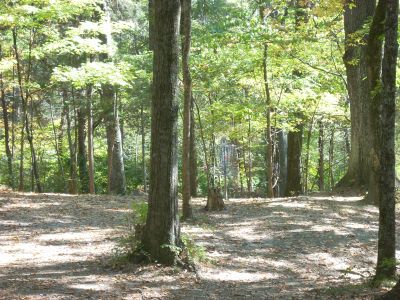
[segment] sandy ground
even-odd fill
[[[207,213],[202,210],[205,199],[194,200],[195,219],[183,225],[182,231],[206,249],[208,260],[199,264],[197,274],[174,268],[165,268],[159,265],[133,265],[121,270],[112,268],[110,263],[118,237],[126,233],[129,202],[138,200],[132,197],[88,196],[76,196],[53,194],[25,194],[1,190],[0,195],[0,299],[373,299],[373,295],[383,291],[369,289],[365,283],[373,274],[376,258],[378,215],[376,207],[363,205],[358,197],[313,196],[283,199],[233,199],[227,202],[227,209],[217,213]]]

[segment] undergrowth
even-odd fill
[[[113,268],[123,268],[131,263],[146,262],[152,262],[150,255],[142,247],[141,239],[146,221],[148,209],[148,204],[142,200],[141,202],[131,202],[130,212],[126,219],[126,233],[118,238],[117,242],[113,250],[113,254],[111,264]],[[181,234],[182,247],[175,246],[175,251],[179,254],[179,258],[182,263],[182,265],[191,269],[195,269],[194,264],[196,263],[209,261],[206,250],[203,246],[197,245],[191,237],[186,234]]]

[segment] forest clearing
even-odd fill
[[[398,223],[396,204],[400,174],[399,27],[399,0],[0,0],[0,299],[364,299],[400,300]]]
[[[373,299],[374,295],[382,293],[383,289],[373,289],[366,284],[375,269],[378,224],[377,220],[378,212],[376,207],[362,204],[361,197],[346,197],[322,195],[269,199],[232,199],[226,203],[226,210],[209,214],[204,211],[205,199],[198,198],[193,201],[195,218],[182,226],[183,234],[187,234],[206,251],[206,260],[198,263],[196,273],[172,267],[167,268],[157,264],[129,264],[122,269],[112,268],[113,250],[120,237],[128,233],[127,220],[130,202],[143,200],[129,197],[51,194],[24,194],[2,190],[0,196],[0,299]]]

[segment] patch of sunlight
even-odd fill
[[[345,227],[355,229],[370,229],[377,230],[379,229],[375,226],[371,226],[370,224],[363,224],[351,222],[347,222],[342,225]]]
[[[321,252],[316,252],[318,253],[314,253],[305,255],[305,258],[309,261],[313,262],[318,265],[321,266],[327,266],[324,269],[320,268],[321,273],[322,272],[326,272],[326,268],[332,270],[343,270],[349,268],[349,264],[347,263],[343,257],[335,257],[330,254],[331,253]]]
[[[264,263],[275,268],[292,269],[296,269],[297,267],[296,265],[286,260],[269,260]]]
[[[7,226],[24,227],[31,226],[32,224],[32,222],[23,222],[11,220],[0,220],[0,225]]]
[[[213,271],[201,271],[200,276],[208,280],[221,281],[229,281],[252,282],[256,282],[268,279],[274,279],[279,277],[277,274],[264,272],[265,273],[258,273],[242,271],[224,270],[217,270]]]
[[[303,208],[307,207],[308,204],[305,202],[294,201],[289,202],[287,201],[283,201],[281,202],[277,202],[271,203],[267,206],[272,207],[277,207],[281,206],[291,208]]]
[[[90,290],[97,291],[106,291],[111,289],[111,285],[108,283],[102,283],[94,281],[95,282],[89,282],[77,284],[74,284],[68,286],[74,289]]]

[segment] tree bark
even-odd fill
[[[78,141],[77,150],[78,148],[77,156],[78,170],[80,182],[80,193],[89,193],[89,181],[87,165],[86,141],[86,118],[87,114],[85,105],[81,104],[78,108],[77,112],[78,134]]]
[[[9,186],[14,190],[13,162],[13,158],[12,153],[10,146],[10,137],[9,118],[8,107],[5,95],[5,90],[4,86],[2,73],[0,73],[0,94],[3,117],[4,129],[4,134],[5,150],[7,158],[7,168],[8,172],[7,177],[7,182]],[[1,57],[1,46],[0,48],[0,59]]]
[[[264,42],[263,49],[263,72],[264,86],[266,98],[266,119],[267,123],[266,132],[266,164],[267,186],[267,198],[274,198],[273,181],[273,142],[271,132],[271,99],[268,78],[268,71],[267,67],[268,55],[268,44]],[[261,23],[264,23],[264,17],[265,19],[264,10],[264,6],[259,7]]]
[[[77,179],[77,160],[76,153],[77,155],[76,146],[76,142],[75,144],[72,137],[73,128],[71,123],[70,108],[68,101],[68,91],[64,88],[62,92],[63,101],[63,105],[66,110],[67,129],[67,133],[69,153],[70,158],[69,165],[70,171],[69,169],[68,192],[71,194],[78,194]]]
[[[319,128],[318,147],[319,154],[318,165],[318,185],[319,191],[323,191],[324,189],[324,126],[322,120],[321,120],[317,123],[319,123]]]
[[[154,0],[154,45],[153,74],[151,136],[151,157],[149,205],[146,224],[142,240],[144,249],[154,260],[167,265],[172,265],[176,263],[178,254],[177,247],[181,247],[180,232],[180,227],[178,215],[177,186],[177,130],[178,108],[178,84],[179,62],[179,36],[180,14],[180,0],[165,1],[161,0]]]
[[[351,132],[351,136],[350,141],[351,145],[351,149],[347,172],[337,185],[339,187],[350,187],[368,189],[369,173],[371,168],[370,155],[369,151],[371,143],[369,129],[369,117],[368,90],[367,71],[366,43],[368,36],[363,36],[360,43],[354,40],[354,35],[361,30],[367,21],[374,15],[375,7],[375,0],[346,0],[345,5],[344,21],[345,35],[345,53],[343,58],[346,68],[348,97],[350,102]]]
[[[124,166],[121,133],[120,127],[117,101],[114,87],[105,84],[102,89],[102,101],[105,106],[107,139],[108,151],[108,192],[111,194],[118,194],[122,195],[126,193],[126,182]]]
[[[13,28],[12,32],[13,38],[13,43],[15,59],[16,59],[18,84],[20,89],[20,94],[22,105],[23,115],[26,134],[30,147],[32,159],[32,170],[34,179],[36,184],[37,192],[42,193],[42,186],[40,180],[38,167],[37,163],[36,154],[33,142],[33,138],[29,121],[28,114],[28,92],[24,88],[23,84],[22,71],[21,61],[20,59],[19,52],[17,44],[17,29]],[[31,46],[29,46],[29,51],[31,50]]]
[[[88,148],[88,161],[89,189],[89,193],[94,194],[95,194],[95,184],[94,155],[94,151],[93,128],[93,119],[92,96],[92,89],[88,87],[86,96],[87,100],[87,118],[88,122],[87,126]]]
[[[141,140],[142,156],[142,169],[143,185],[143,189],[146,194],[147,192],[147,179],[146,160],[145,141],[145,132],[144,109],[144,105],[142,102],[141,107],[141,136],[142,142]]]
[[[290,131],[288,134],[288,147],[287,154],[288,152],[287,167],[287,184],[286,189],[285,196],[293,196],[301,194],[302,190],[301,181],[301,156],[302,142],[303,130],[303,126],[301,123],[296,126],[296,131]]]
[[[183,123],[183,130],[182,163],[182,207],[183,219],[187,219],[192,217],[191,196],[191,184],[190,147],[191,135],[190,137],[191,129],[191,115],[192,83],[190,71],[190,65],[189,61],[190,57],[191,35],[191,0],[181,0],[182,9],[181,30],[183,36],[182,39],[182,67],[184,91],[184,100]]]
[[[375,277],[376,281],[395,278],[396,273],[395,240],[395,136],[396,66],[398,46],[397,41],[398,11],[398,0],[379,0],[369,33],[369,38],[367,48],[368,78],[370,89],[370,129],[372,141],[371,153],[372,163],[372,169],[370,173],[370,187],[374,186],[374,192],[371,196],[373,201],[379,205],[378,257]],[[385,41],[384,46],[382,36]]]
[[[191,184],[190,182],[191,196],[193,197],[197,197],[198,183],[198,178],[197,157],[197,153],[195,136],[196,132],[195,126],[194,109],[194,100],[192,96],[191,99],[191,113],[190,134],[190,171],[191,177],[190,175]]]

